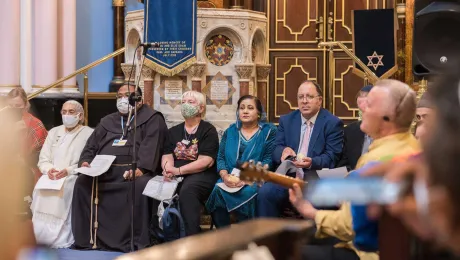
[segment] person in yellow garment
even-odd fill
[[[416,103],[416,94],[407,84],[394,80],[381,80],[375,84],[368,96],[364,107],[361,130],[367,134],[374,140],[367,153],[361,156],[356,167],[358,169],[371,162],[386,160],[406,154],[412,154],[420,151],[419,143],[410,132],[411,123],[415,115]],[[344,202],[338,211],[317,210],[308,201],[304,200],[299,186],[295,185],[290,191],[290,201],[303,217],[315,220],[317,230],[315,236],[318,238],[335,237],[342,241],[334,246],[324,245],[306,245],[303,251],[303,259],[321,259],[346,260],[350,259],[373,260],[379,259],[378,251],[371,252],[358,250],[353,243],[354,236],[352,216],[349,203]]]
[[[460,140],[458,136],[460,129],[460,118],[458,112],[460,108],[460,77],[457,66],[452,73],[448,71],[441,76],[434,79],[428,90],[431,105],[433,109],[432,114],[424,119],[423,125],[426,131],[421,141],[423,149],[423,154],[415,159],[397,163],[387,163],[378,165],[366,171],[362,176],[382,176],[391,183],[399,183],[403,180],[409,178],[414,179],[414,192],[406,194],[393,204],[382,206],[375,205],[369,206],[368,214],[371,219],[379,218],[383,210],[402,221],[409,229],[423,241],[435,244],[437,248],[448,250],[453,254],[449,258],[447,252],[435,252],[435,254],[423,255],[424,259],[459,259],[460,253],[460,189],[460,176],[458,172],[458,161],[460,157]],[[425,244],[423,249],[428,249]]]

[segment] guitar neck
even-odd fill
[[[266,181],[278,184],[286,188],[292,188],[293,184],[295,183],[299,185],[302,190],[307,183],[308,182],[306,182],[302,180],[285,175],[280,174],[271,172],[266,173]]]

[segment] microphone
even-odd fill
[[[160,46],[160,44],[156,42],[147,42],[145,43],[140,43],[139,46],[141,46],[145,48],[159,48]]]
[[[141,101],[143,96],[139,95],[138,94],[137,88],[135,91],[130,94],[129,99],[129,103],[133,108],[136,104],[136,103]]]
[[[125,133],[127,139],[129,129],[130,121],[131,117],[133,113],[134,107],[130,107],[129,110],[129,111],[126,124],[125,125],[126,128]]]

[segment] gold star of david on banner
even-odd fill
[[[369,67],[373,67],[375,71],[380,66],[384,66],[383,62],[382,61],[384,55],[378,55],[376,51],[374,51],[372,55],[367,57],[369,61],[367,65]],[[376,63],[373,62],[374,58],[377,58],[378,60],[378,62]]]

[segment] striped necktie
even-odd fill
[[[311,134],[311,130],[313,126],[313,123],[310,121],[308,121],[304,124],[306,124],[306,129],[304,134],[302,143],[301,147],[299,151],[299,153],[304,154],[302,155],[307,156],[309,143]]]

